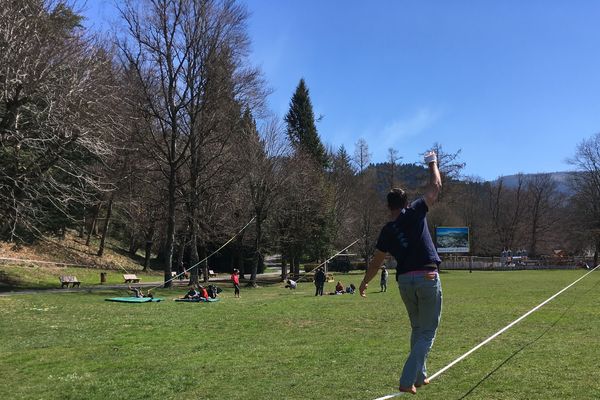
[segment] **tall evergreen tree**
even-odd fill
[[[290,140],[296,149],[306,153],[311,156],[316,163],[324,168],[328,167],[329,163],[325,148],[321,141],[316,128],[313,109],[309,94],[309,91],[305,83],[304,79],[301,79],[290,102],[290,108],[285,118],[287,125],[287,133]]]

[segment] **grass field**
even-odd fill
[[[376,280],[366,300],[354,295],[313,297],[314,285],[302,283],[294,293],[277,285],[255,289],[242,289],[242,299],[234,299],[231,287],[226,287],[220,302],[212,304],[175,303],[171,299],[183,293],[172,291],[157,291],[165,302],[148,304],[125,304],[105,302],[106,296],[125,295],[124,291],[27,295],[0,296],[0,392],[5,399],[368,399],[395,392],[400,369],[408,350],[409,324],[397,291],[391,284],[387,293],[379,293]],[[600,391],[600,272],[596,272],[422,389],[415,399],[599,399]],[[431,374],[582,275],[584,271],[451,272],[442,274],[444,301],[443,319],[428,363]],[[360,282],[361,275],[339,275],[344,284]],[[333,290],[330,282],[325,290]]]

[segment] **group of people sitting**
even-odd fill
[[[195,287],[190,287],[189,291],[184,295],[183,299],[198,300],[202,300],[202,299],[206,300],[210,298],[217,298],[218,295],[222,290],[218,287],[212,284],[205,287],[199,284],[196,289]]]
[[[355,285],[352,283],[348,286],[345,289],[343,284],[339,281],[338,281],[335,288],[335,291],[328,294],[333,295],[346,294],[344,293],[350,294],[354,294],[354,293],[356,289]]]
[[[348,287],[344,288],[344,285],[339,281],[338,281],[335,288],[335,291],[328,294],[333,295],[343,294],[347,293],[350,294],[354,294],[354,293],[356,289],[355,285],[351,283]],[[287,285],[286,283],[285,288],[293,289],[292,290],[297,288],[297,282],[293,280],[289,279],[287,279]]]

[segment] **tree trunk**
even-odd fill
[[[207,254],[207,250],[206,245],[204,242],[201,246],[201,250],[200,254],[201,258],[205,261],[202,264],[203,278],[203,282],[207,283],[209,280],[209,270],[208,261],[206,258]]]
[[[190,150],[190,170],[188,206],[188,219],[190,239],[190,266],[191,270],[190,281],[190,285],[197,285],[199,282],[199,273],[201,266],[197,265],[200,259],[198,252],[198,232],[197,228],[198,200],[199,195],[198,190],[199,162],[198,133],[198,129],[192,129],[189,136]],[[196,115],[192,115],[192,121],[196,121]]]
[[[86,246],[90,246],[91,237],[96,228],[97,221],[100,211],[102,202],[99,202],[95,208],[93,216],[92,222],[86,241]]]
[[[181,239],[178,250],[176,262],[175,266],[177,275],[182,274],[184,274],[185,270],[184,264],[185,250],[185,249],[187,245],[187,237],[184,235]]]
[[[145,247],[145,255],[143,269],[144,272],[148,270],[150,263],[151,253],[153,245],[153,241],[155,232],[155,228],[154,224],[146,231],[145,240],[146,238]]]
[[[103,230],[100,244],[99,249],[97,255],[102,258],[105,247],[105,243],[108,232],[110,220],[112,213],[112,208],[114,196],[114,192],[110,195],[109,201],[107,207],[106,219]]]
[[[79,238],[83,238],[85,234],[86,220],[86,209],[85,205],[83,205],[83,209],[82,218],[83,220],[79,230]]]
[[[255,226],[255,231],[254,254],[251,275],[250,279],[250,283],[253,287],[257,287],[256,282],[258,269],[260,260],[260,256],[261,252],[260,249],[260,245],[262,237],[262,219],[261,214],[262,214],[259,210],[256,215],[257,215]]]
[[[294,249],[290,261],[291,273],[294,279],[296,280],[299,278],[300,274],[300,268],[299,257],[297,257],[296,252]]]
[[[236,263],[237,267],[235,267],[239,270],[239,274],[241,279],[245,279],[244,276],[245,272],[244,270],[243,249],[243,245],[240,243],[236,250]]]
[[[135,233],[132,231],[130,235],[130,240],[129,247],[128,251],[131,256],[135,256],[139,247],[139,246],[136,239]]]
[[[167,230],[165,249],[165,258],[163,266],[164,274],[164,287],[167,288],[172,286],[171,276],[174,245],[174,241],[176,222],[176,171],[175,166],[171,166],[168,188],[168,207]]]
[[[148,270],[150,262],[152,246],[153,246],[153,242],[151,241],[146,241],[145,246],[145,254],[143,268],[143,272],[145,272]]]
[[[200,271],[201,265],[197,265],[200,259],[198,251],[198,241],[196,229],[190,225],[190,267],[191,269],[190,274],[190,278],[189,285],[197,285],[199,282]],[[192,225],[195,225],[195,223],[191,222]]]
[[[600,237],[596,237],[595,245],[594,258],[594,265],[592,266],[596,267],[598,265],[598,261],[600,254]]]
[[[281,259],[281,281],[285,281],[287,278],[288,273],[287,268],[287,263],[285,258],[282,254]]]

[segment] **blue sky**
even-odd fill
[[[318,126],[323,142],[336,148],[343,144],[351,154],[359,137],[367,140],[374,162],[384,161],[389,147],[397,149],[405,162],[417,162],[421,153],[437,141],[448,151],[462,150],[462,160],[467,163],[465,173],[487,179],[518,173],[551,172],[571,169],[564,160],[573,155],[577,143],[600,131],[600,1],[554,0],[503,1],[479,0],[430,1],[378,0],[369,2],[352,0],[247,0],[246,4],[250,12],[249,33],[253,43],[251,61],[261,67],[273,93],[268,100],[271,110],[284,117],[292,94],[301,76],[307,81],[316,114],[324,117]],[[85,12],[89,25],[103,30],[115,16],[112,0],[88,0]]]

